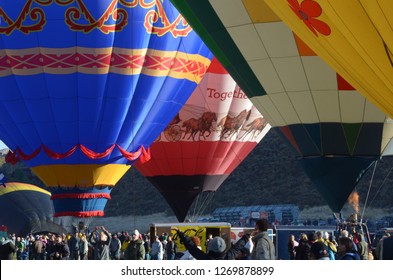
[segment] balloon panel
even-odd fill
[[[372,103],[364,98],[360,93],[351,86],[352,80],[342,73],[338,74],[320,58],[297,36],[282,21],[263,1],[245,0],[229,4],[219,1],[198,1],[198,5],[190,1],[172,1],[188,21],[207,43],[215,55],[242,88],[255,106],[272,126],[278,129],[298,154],[302,163],[320,156],[322,160],[319,166],[323,171],[332,170],[329,163],[323,159],[327,157],[347,157],[349,163],[352,157],[360,157],[366,161],[378,159],[389,145],[392,137],[392,124],[390,119]],[[343,177],[335,177],[338,191],[346,187],[348,181],[354,182],[350,187],[355,188],[357,180],[347,180]],[[313,181],[321,193],[326,193],[325,188],[331,188],[313,175]],[[293,13],[288,4],[296,1],[278,1],[282,9]],[[359,165],[357,173],[361,178],[369,164]],[[347,192],[340,192],[344,199],[340,198],[340,204],[347,199]],[[312,164],[304,163],[305,170],[311,168]],[[334,44],[327,44],[327,49]],[[347,5],[345,1],[339,5]],[[220,38],[215,36],[221,32]],[[295,15],[294,20],[300,21]],[[304,1],[309,4],[314,1]]]
[[[15,182],[10,182],[0,187],[0,216],[1,224],[5,225],[8,229],[8,233],[14,233],[18,236],[25,236],[29,233],[44,232],[62,233],[66,231],[63,228],[53,222],[54,207],[50,198],[51,194],[45,190],[36,186],[30,184]]]
[[[180,221],[184,220],[188,210],[196,196],[202,191],[216,191],[223,182],[253,149],[270,129],[270,125],[252,104],[244,93],[232,78],[214,57],[206,74],[191,96],[178,114],[150,147],[153,156],[151,160],[143,164],[136,163],[135,167],[152,182],[168,201]]]
[[[45,24],[37,23],[36,30],[26,30],[27,34],[20,35],[25,24],[17,31],[13,26],[3,23],[2,38],[0,82],[4,87],[1,96],[1,108],[5,113],[5,121],[1,122],[1,137],[13,151],[18,147],[26,154],[31,154],[42,145],[58,153],[65,153],[79,143],[97,153],[101,153],[115,143],[128,151],[136,151],[142,146],[148,147],[185,102],[209,65],[210,53],[188,24],[169,27],[159,21],[147,31],[142,22],[148,25],[150,17],[156,13],[170,21],[181,17],[169,2],[144,5],[118,3],[118,7],[112,7],[115,1],[102,1],[98,4],[77,3],[70,5],[56,1],[47,6],[35,4],[45,20]],[[79,148],[72,154],[60,160],[49,157],[42,151],[26,163],[31,167],[48,164],[127,163],[118,148],[99,160],[86,157]],[[81,10],[84,4],[91,15],[108,15],[108,21],[101,26],[88,26],[85,21],[91,18],[75,19],[72,14],[73,9]],[[23,10],[32,13],[33,8],[26,4],[23,8],[11,5],[2,6],[2,12],[20,16]],[[125,24],[112,31],[115,11],[119,17],[117,24]],[[63,35],[53,41],[53,33]],[[166,27],[168,31],[159,30]]]
[[[0,31],[1,37],[0,52],[0,109],[4,115],[0,120],[0,138],[13,151],[8,157],[10,162],[21,159],[50,187],[67,187],[71,195],[79,192],[69,187],[85,187],[88,194],[90,186],[114,186],[133,162],[139,158],[147,161],[149,157],[146,150],[177,113],[205,74],[212,56],[209,50],[169,1],[133,2],[109,0],[98,1],[66,1],[54,0],[47,3],[31,1],[14,5],[3,3],[0,9]]]
[[[322,58],[365,96],[389,116],[393,116],[392,98],[393,90],[392,78],[393,73],[391,51],[393,46],[391,22],[393,18],[392,10],[393,4],[388,1],[345,1],[329,2],[316,0],[312,1],[269,1],[267,3],[283,20],[300,37]],[[299,17],[300,13],[305,16]]]

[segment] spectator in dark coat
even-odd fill
[[[0,242],[0,259],[3,260],[12,260],[15,253],[16,253],[17,249],[12,240],[8,239],[6,240],[3,236]]]
[[[50,259],[53,260],[68,260],[70,255],[70,253],[69,248],[67,243],[63,241],[63,239],[62,235],[60,235],[56,237],[56,241],[54,244],[52,249],[52,253],[50,255]]]
[[[88,241],[94,246],[93,257],[94,260],[110,260],[110,251],[109,247],[111,242],[111,235],[102,225],[99,232],[98,228],[93,232],[91,234]]]
[[[382,253],[381,251],[382,256],[382,260],[393,260],[393,235],[390,235],[390,236],[383,239],[382,244]]]
[[[354,242],[348,237],[342,237],[339,239],[338,254],[338,258],[335,259],[342,260],[360,260],[360,257],[356,249],[355,250]]]
[[[307,233],[301,233],[299,241],[299,245],[296,248],[296,259],[299,260],[310,260],[311,258],[310,253],[311,255],[311,246],[309,242],[308,243],[308,238],[306,234]]]
[[[134,230],[131,235],[131,240],[125,251],[124,255],[124,259],[127,260],[144,260],[145,256],[145,248],[143,244],[143,242],[140,237],[140,234],[138,230]]]

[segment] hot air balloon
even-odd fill
[[[214,54],[237,82],[264,117],[286,140],[295,150],[306,172],[333,212],[340,212],[348,197],[370,165],[382,155],[391,141],[393,134],[391,120],[381,111],[356,91],[342,76],[338,74],[323,61],[295,35],[263,1],[247,0],[228,3],[224,1],[189,1],[171,0],[208,45]]]
[[[198,194],[205,192],[214,193],[232,172],[254,148],[270,129],[270,125],[248,99],[232,78],[217,60],[213,58],[211,65],[201,82],[178,114],[150,147],[154,158],[143,164],[137,162],[135,166],[160,192],[168,202],[180,222],[184,221],[191,206]]]
[[[10,163],[20,158],[50,188],[55,207],[55,216],[101,216],[111,189],[136,160],[148,160],[149,156],[147,149],[178,112],[202,78],[213,55],[169,1],[121,1],[113,0],[91,1],[74,1],[52,0],[19,2],[0,1],[0,111],[0,139],[13,151],[6,157]]]
[[[54,222],[53,219],[54,209],[53,204],[50,198],[51,194],[46,190],[30,184],[15,182],[9,182],[4,184],[4,186],[0,186],[0,218],[1,224],[6,226],[9,233],[14,233],[18,236],[25,236],[29,233],[50,232],[59,234],[67,231],[64,228]]]
[[[389,116],[393,118],[393,70],[392,66],[393,34],[392,28],[393,14],[393,5],[392,1],[362,0],[336,1],[303,0],[283,0],[275,1],[267,0],[266,2],[287,25],[319,56],[359,91]]]

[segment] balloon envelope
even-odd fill
[[[0,89],[0,109],[2,113],[0,120],[0,138],[14,153],[7,158],[12,161],[18,156],[51,188],[55,199],[56,216],[72,215],[79,216],[103,215],[103,203],[76,203],[82,200],[108,199],[110,190],[129,168],[137,158],[148,159],[147,149],[180,109],[201,79],[210,63],[211,53],[169,1],[134,2],[103,0],[99,1],[33,1],[13,3],[1,0],[0,15]],[[86,205],[99,206],[88,209]]]
[[[270,125],[252,104],[244,93],[228,73],[214,57],[211,65],[201,82],[178,114],[151,146],[151,150],[154,155],[150,161],[142,164],[138,162],[135,166],[143,175],[147,177],[166,199],[176,215],[179,221],[184,221],[188,211],[197,195],[202,192],[215,192],[232,172],[255,147],[270,129]]]
[[[59,225],[53,222],[54,207],[50,198],[51,194],[46,190],[30,184],[15,182],[9,182],[0,187],[0,218],[1,224],[6,226],[10,234],[14,233],[18,236],[25,236],[29,233],[48,232],[56,233],[59,234],[67,231]]]
[[[383,154],[392,138],[392,124],[385,114],[359,94],[354,88],[323,61],[287,27],[273,11],[262,1],[247,0],[228,3],[221,1],[183,1],[172,0],[193,27],[208,44],[212,51],[245,92],[252,102],[271,125],[282,134],[295,150],[306,171],[333,211],[339,212],[359,180],[372,163]]]
[[[297,35],[304,41],[326,62],[348,81],[361,93],[392,118],[393,114],[393,70],[392,66],[393,34],[392,26],[393,16],[393,3],[389,1],[365,0],[333,1],[325,1],[315,0],[311,1],[287,0],[272,1],[268,0],[268,4]]]

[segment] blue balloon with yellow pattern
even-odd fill
[[[12,151],[7,157],[9,163],[21,159],[51,190],[55,204],[56,216],[102,216],[106,200],[110,198],[110,190],[136,160],[148,160],[149,154],[147,149],[178,112],[204,75],[212,57],[211,53],[187,22],[172,5],[169,0],[138,1],[122,0],[46,0],[10,1],[0,0],[0,138]],[[97,199],[104,199],[98,208],[89,202]]]

